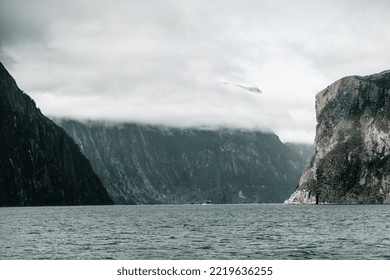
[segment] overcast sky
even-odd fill
[[[49,0],[0,0],[0,59],[16,80],[20,88],[33,97],[44,114],[89,119],[103,119],[183,126],[226,126],[269,129],[278,134],[282,141],[313,142],[315,133],[315,94],[339,78],[350,75],[366,75],[390,69],[390,0],[331,0],[327,1],[295,0],[117,0],[113,1],[101,0],[88,1],[72,0],[63,1]],[[264,94],[249,91],[234,85],[257,86]]]

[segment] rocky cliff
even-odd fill
[[[317,123],[315,145],[315,154],[300,180],[298,190],[289,198],[288,203],[390,203],[390,74],[390,70],[381,73],[368,76],[353,76],[344,78],[336,82],[317,94],[316,99],[316,109]]]
[[[42,114],[32,99],[18,88],[15,81],[0,62],[0,206],[57,205],[106,204],[112,203],[102,183],[92,169],[89,162],[81,152],[77,144],[60,128]]]
[[[111,198],[117,203],[137,204],[142,203],[199,203],[208,199],[215,203],[283,202],[293,192],[301,174],[305,163],[296,153],[283,144],[275,134],[256,131],[248,131],[233,129],[185,129],[129,124],[107,124],[95,122],[84,123],[68,120],[56,120],[79,144],[83,152],[88,158],[107,189]]]

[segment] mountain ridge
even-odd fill
[[[112,203],[99,179],[93,171],[88,160],[83,155],[71,137],[66,134],[64,130],[59,127],[41,113],[33,99],[19,89],[16,82],[0,62],[0,206],[28,206],[61,205],[110,204]]]
[[[90,161],[111,195],[112,199],[118,203],[199,203],[205,200],[211,200],[215,203],[225,203],[282,202],[294,191],[305,162],[293,151],[282,143],[276,134],[251,130],[223,128],[215,129],[198,129],[190,128],[182,129],[163,126],[143,125],[131,123],[125,123],[114,125],[90,121],[86,123],[67,119],[55,119],[58,125],[62,126],[76,141]]]

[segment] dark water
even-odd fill
[[[0,208],[0,259],[390,259],[390,205],[331,205],[204,205],[112,206],[56,207]]]

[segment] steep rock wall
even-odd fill
[[[93,171],[89,162],[82,153],[71,137],[67,135],[64,131],[43,115],[36,107],[35,102],[18,88],[15,81],[0,62],[0,206],[71,205],[94,204],[111,204],[112,202],[100,180]]]
[[[234,129],[184,129],[132,124],[106,124],[94,122],[84,123],[68,120],[57,120],[58,124],[68,132],[80,146],[83,152],[87,156],[106,187],[112,199],[117,203],[199,203],[208,199],[215,203],[225,203],[282,202],[293,192],[303,170],[304,162],[296,153],[283,144],[275,134],[256,131],[249,131]]]
[[[346,77],[334,83],[316,95],[316,113],[317,121],[315,145],[315,154],[300,180],[298,190],[289,198],[288,203],[390,203],[390,197],[390,97],[390,70],[365,77],[357,76]]]

